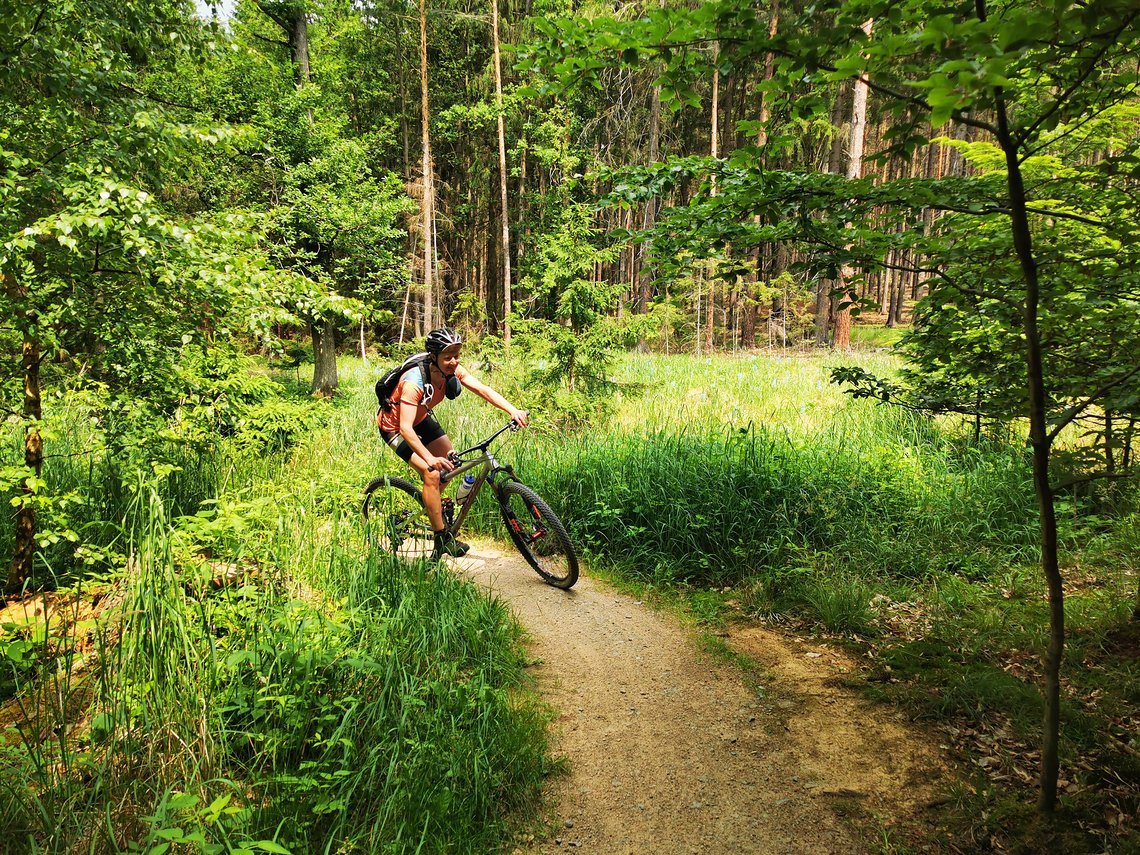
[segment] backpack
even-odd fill
[[[430,354],[426,352],[420,352],[409,357],[402,363],[392,368],[376,383],[375,388],[380,408],[385,411],[390,410],[392,405],[390,399],[404,373],[414,367],[419,367],[421,374],[425,381],[425,398],[430,399],[432,392],[431,384],[426,382],[430,375]],[[461,385],[456,377],[452,376],[447,378],[445,393],[448,399],[454,399],[461,392]]]

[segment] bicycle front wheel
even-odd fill
[[[576,583],[579,575],[578,561],[565,528],[562,523],[541,497],[530,488],[518,482],[510,481],[503,485],[498,494],[502,516],[512,541],[526,560],[549,585],[568,590]]]
[[[370,543],[375,547],[404,558],[415,559],[430,555],[434,547],[434,532],[423,505],[421,491],[410,482],[396,476],[384,476],[373,479],[366,487],[362,509]]]

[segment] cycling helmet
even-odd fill
[[[463,344],[462,336],[457,332],[447,327],[442,327],[430,331],[426,337],[426,350],[430,353],[437,356],[445,349],[450,346]]]

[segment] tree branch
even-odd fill
[[[59,157],[73,149],[86,144],[96,139],[96,136],[88,136],[56,151],[24,176],[25,178],[29,178],[43,171],[44,168]]]
[[[1140,11],[1134,11],[1123,20],[1119,28],[1090,38],[1103,40],[1102,46],[1089,60],[1086,66],[1066,90],[1059,95],[1053,102],[1033,123],[1014,136],[1019,147],[1043,124],[1059,111],[1068,100],[1087,80],[1096,70],[1100,60],[1117,41],[1120,35],[1129,27]]]
[[[1024,209],[1028,212],[1054,218],[1072,220],[1103,229],[1107,225],[1102,221],[1089,218],[1082,215],[1066,212],[1048,210],[1027,205]],[[966,215],[983,216],[997,214],[1009,217],[1012,213],[1011,208],[992,206],[979,211],[967,209],[948,204],[937,204],[930,206],[936,210],[952,212]]]
[[[1053,486],[1054,492],[1059,492],[1075,486],[1101,480],[1116,481],[1129,479],[1135,477],[1133,472],[1116,473],[1098,472],[1083,476],[1070,478]]]
[[[1075,404],[1063,413],[1061,418],[1049,432],[1046,439],[1051,444],[1063,429],[1073,421],[1085,410],[1112,389],[1121,384],[1140,372],[1140,363],[1125,373],[1106,383],[1090,395],[1081,403]]]
[[[290,29],[287,21],[275,13],[264,0],[254,0],[254,5],[274,23],[287,33]]]
[[[270,38],[257,33],[253,33],[254,38],[265,42],[271,44],[279,46],[291,47],[288,41],[279,39]]]
[[[170,101],[155,95],[141,91],[127,84],[120,84],[120,89],[127,91],[143,99],[168,106],[181,109],[192,110],[197,109],[192,105]]]
[[[872,79],[868,74],[861,73],[849,78],[863,83],[875,92],[903,102],[927,112],[931,112],[930,106],[919,96],[905,93],[884,85]],[[996,137],[998,130],[996,126],[988,122],[972,118],[966,111],[954,110],[951,114],[951,118],[964,125],[986,131]],[[795,60],[800,58],[788,51],[773,49],[771,53]],[[823,63],[819,63],[813,67],[821,71],[837,72],[836,67]]]
[[[1056,145],[1059,141],[1073,135],[1109,109],[1128,101],[1130,96],[1134,95],[1137,87],[1133,87],[1126,92],[1121,93],[1119,97],[1103,103],[1101,107],[1094,112],[1083,117],[1078,121],[1067,125],[1064,131],[1052,137],[1042,140],[1039,146],[1031,147],[1026,147],[1024,154],[1017,161],[1023,165],[1029,158],[1046,149]]]
[[[1024,209],[1028,212],[1054,218],[1071,220],[1100,228],[1107,227],[1104,222],[1073,213],[1047,210],[1026,205]],[[1009,213],[1007,209],[1002,209],[1004,213]]]
[[[14,58],[18,55],[20,51],[38,32],[46,14],[53,3],[49,2],[44,2],[31,28],[27,34],[15,44],[9,54],[10,57]]]

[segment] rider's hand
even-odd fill
[[[440,457],[430,457],[427,461],[429,470],[433,470],[441,472],[450,472],[455,468],[454,464],[445,456]]]
[[[511,416],[511,420],[520,427],[526,427],[528,423],[528,413],[524,410],[512,409],[510,414]]]

